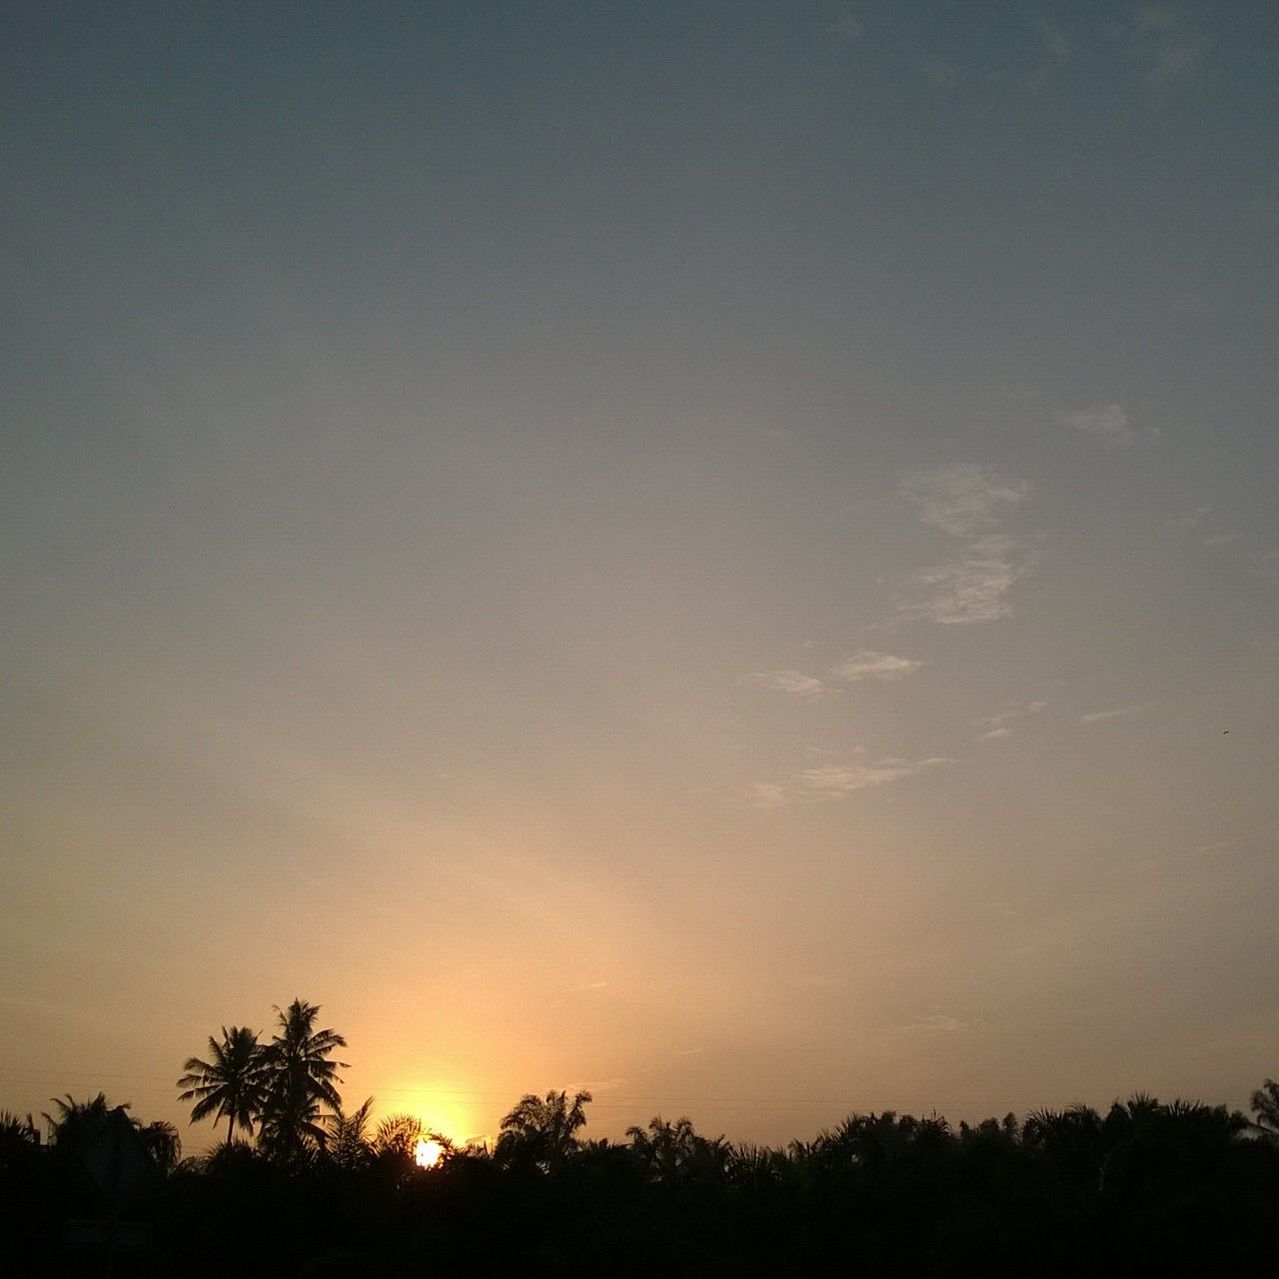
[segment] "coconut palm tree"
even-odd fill
[[[380,1157],[395,1157],[411,1161],[418,1141],[425,1136],[421,1119],[413,1115],[398,1113],[386,1117],[378,1124],[371,1142],[374,1153]]]
[[[51,1099],[58,1112],[56,1116],[42,1111],[42,1117],[47,1125],[50,1145],[73,1151],[81,1146],[91,1133],[108,1118],[113,1108],[101,1090],[95,1097],[83,1102],[77,1101],[69,1094]],[[127,1102],[115,1108],[126,1110],[130,1108]]]
[[[733,1150],[723,1138],[709,1139],[697,1134],[690,1119],[684,1116],[672,1123],[659,1116],[653,1117],[646,1130],[635,1125],[627,1129],[626,1134],[631,1143],[631,1150],[644,1165],[650,1180],[670,1183],[696,1175],[722,1175]]]
[[[341,1099],[336,1084],[343,1082],[337,1072],[348,1064],[330,1059],[333,1051],[346,1045],[345,1039],[332,1029],[315,1029],[320,1007],[296,999],[285,1009],[276,1008],[278,1031],[264,1051],[264,1099],[261,1115],[263,1145],[275,1155],[294,1160],[326,1145],[328,1135],[323,1123],[323,1107],[340,1111]]]
[[[1264,1082],[1263,1087],[1253,1092],[1250,1102],[1250,1106],[1256,1117],[1251,1125],[1270,1141],[1279,1141],[1279,1083],[1272,1079],[1267,1078]]]
[[[525,1095],[502,1121],[495,1154],[499,1161],[508,1164],[527,1162],[546,1170],[556,1167],[579,1148],[576,1132],[586,1124],[585,1107],[592,1099],[590,1092],[578,1091],[570,1105],[565,1091],[550,1091],[544,1099],[532,1094]]]
[[[263,1053],[256,1034],[245,1027],[223,1027],[221,1041],[209,1037],[209,1059],[189,1058],[184,1065],[185,1075],[178,1080],[178,1087],[186,1090],[179,1094],[179,1101],[195,1101],[190,1118],[195,1122],[213,1116],[215,1120],[225,1116],[228,1121],[227,1142],[232,1141],[237,1123],[252,1135],[254,1120],[261,1108],[264,1067]]]
[[[369,1125],[374,1099],[370,1097],[348,1116],[339,1105],[332,1114],[323,1117],[323,1123],[327,1133],[327,1153],[333,1164],[343,1171],[353,1171],[370,1163],[376,1154],[369,1133]]]
[[[181,1159],[181,1141],[176,1127],[167,1121],[159,1120],[143,1125],[139,1121],[133,1120],[142,1144],[158,1168],[166,1175],[174,1170]]]
[[[40,1144],[40,1135],[34,1124],[31,1114],[23,1116],[7,1110],[0,1110],[0,1150],[18,1148],[38,1148]]]

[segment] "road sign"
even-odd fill
[[[155,1170],[155,1165],[123,1107],[117,1107],[86,1141],[79,1154],[80,1160],[93,1183],[105,1198],[113,1213],[118,1213],[131,1196]]]

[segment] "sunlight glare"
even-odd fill
[[[443,1154],[443,1147],[438,1141],[421,1138],[416,1143],[414,1159],[417,1166],[423,1168],[434,1168],[440,1161]]]

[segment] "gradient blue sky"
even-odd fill
[[[347,1099],[411,1110],[459,1136],[488,1132],[522,1091],[590,1085],[597,1136],[665,1112],[744,1140],[807,1136],[856,1106],[979,1115],[1150,1091],[1238,1103],[1279,1065],[1279,749],[1279,359],[1279,10],[1270,3],[737,3],[9,5],[0,21],[3,81],[0,656],[0,1105],[39,1110],[52,1093],[106,1090],[147,1117],[180,1117],[171,1080],[220,1024],[268,1025],[272,1006],[303,995],[350,1039]]]

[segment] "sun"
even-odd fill
[[[417,1166],[423,1168],[433,1168],[439,1163],[444,1153],[444,1147],[436,1140],[424,1138],[419,1138],[415,1147],[414,1158]]]

